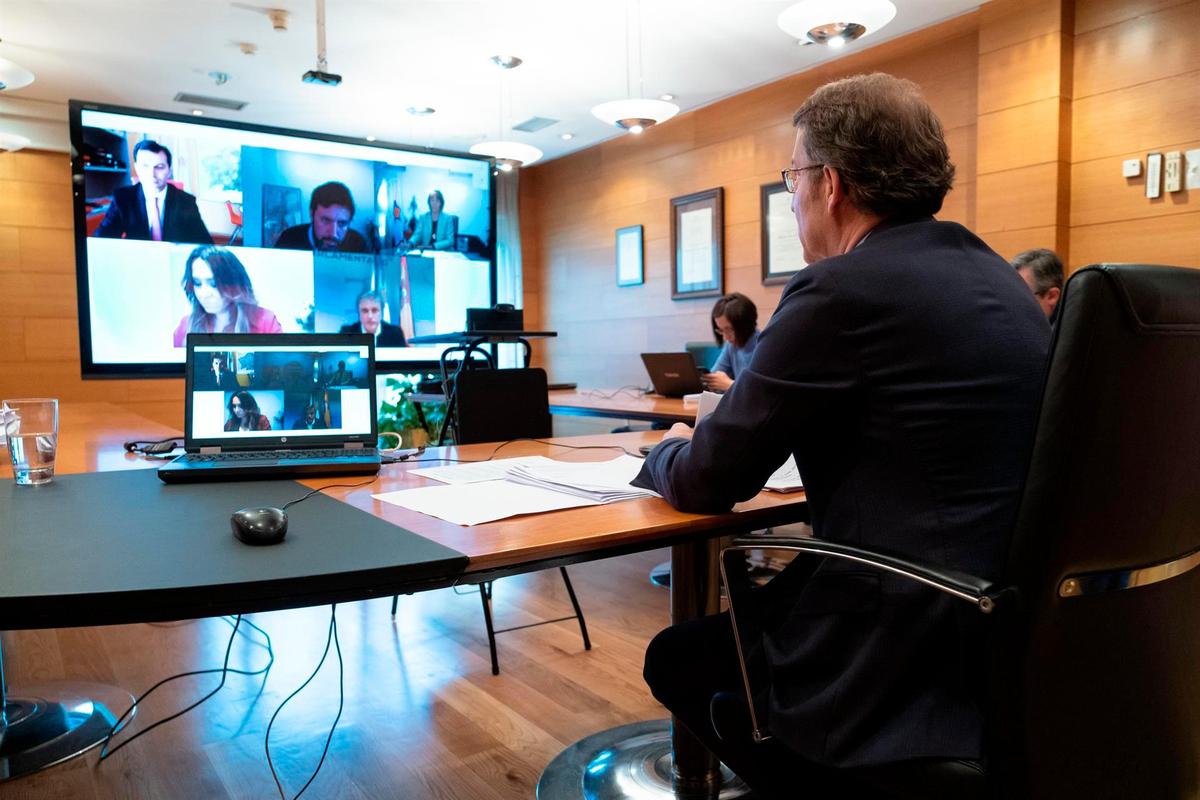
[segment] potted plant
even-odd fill
[[[410,398],[421,379],[420,375],[391,374],[384,376],[379,416],[379,432],[395,432],[401,437],[401,446],[406,448],[426,446],[435,439],[445,416],[445,403],[423,403],[420,411]]]

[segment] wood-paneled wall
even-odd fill
[[[1200,148],[1200,51],[1192,37],[1200,27],[1200,0],[1079,0],[1075,16],[1075,76],[1071,156],[1070,265],[1074,268],[1101,261],[1159,263],[1200,267],[1200,190],[1182,191],[1151,200],[1144,197],[1144,178],[1122,179],[1121,161],[1132,158],[1146,159],[1147,153]]]
[[[181,379],[127,380],[82,380],[80,376],[79,343],[70,164],[67,154],[30,151],[0,154],[0,397],[49,396],[67,400],[100,400],[123,404],[143,415],[178,428],[182,425],[183,383]],[[135,315],[140,311],[131,305],[122,312]]]
[[[717,186],[724,187],[725,291],[741,291],[755,301],[763,324],[775,306],[782,287],[761,285],[759,186],[779,181],[779,172],[789,161],[793,139],[792,114],[814,88],[837,77],[871,71],[886,71],[918,82],[943,122],[958,178],[940,216],[975,226],[977,43],[975,15],[968,15],[685,114],[638,137],[624,136],[523,172],[521,197],[527,316],[560,333],[558,339],[534,347],[553,380],[572,380],[588,386],[617,386],[647,382],[638,352],[680,349],[685,341],[711,341],[710,312],[712,299],[670,300],[669,199]],[[646,282],[641,286],[616,288],[613,239],[617,228],[635,224],[644,225]]]
[[[1006,258],[1031,247],[1054,247],[1072,268],[1103,261],[1138,261],[1200,267],[1200,201],[1194,189],[1147,201],[1142,179],[1121,179],[1120,161],[1152,152],[1200,148],[1200,52],[1183,33],[1200,28],[1200,0],[991,0],[978,12],[719,102],[636,137],[626,136],[525,171],[521,188],[528,313],[561,335],[539,353],[553,378],[597,387],[645,383],[637,354],[707,338],[710,300],[672,302],[669,298],[669,198],[716,186],[725,187],[725,288],[753,297],[765,319],[781,290],[760,285],[758,185],[774,180],[791,152],[791,113],[815,86],[841,75],[880,69],[918,81],[943,121],[958,177],[941,216],[970,226]],[[614,230],[638,222],[646,229],[646,285],[617,289],[614,278]]]
[[[1200,28],[1200,0],[992,0],[979,11],[690,112],[639,137],[626,136],[523,171],[521,185],[526,317],[530,324],[560,331],[560,339],[535,345],[535,356],[555,380],[572,380],[591,387],[645,383],[637,353],[709,338],[709,300],[671,301],[669,279],[669,199],[718,185],[725,188],[725,288],[751,296],[765,321],[781,291],[760,282],[759,186],[774,181],[791,154],[791,113],[817,85],[845,74],[885,70],[919,82],[943,122],[957,170],[956,184],[940,216],[972,227],[1006,257],[1034,246],[1054,246],[1067,256],[1070,268],[1101,261],[1139,261],[1200,266],[1200,198],[1195,189],[1146,200],[1141,179],[1121,179],[1120,161],[1152,152],[1200,148],[1200,48],[1192,47],[1186,33]],[[181,381],[80,380],[69,165],[62,153],[0,154],[0,396],[37,394],[113,401],[171,425],[181,424]],[[619,226],[645,225],[646,284],[619,289],[615,286],[614,233]]]

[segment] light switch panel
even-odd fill
[[[1122,177],[1129,178],[1137,177],[1141,175],[1141,161],[1139,157],[1132,159],[1127,159],[1122,162]]]
[[[1185,188],[1189,190],[1200,189],[1200,149],[1186,151],[1186,169]]]
[[[1162,153],[1151,153],[1147,155],[1146,164],[1145,198],[1154,199],[1161,196],[1161,171],[1163,159]]]
[[[1178,150],[1165,153],[1164,162],[1163,190],[1168,193],[1181,191],[1182,187],[1182,155]]]

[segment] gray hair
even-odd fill
[[[1017,271],[1026,268],[1030,269],[1033,279],[1035,295],[1042,296],[1051,288],[1062,288],[1064,281],[1064,269],[1061,261],[1054,251],[1043,248],[1026,250],[1018,255],[1010,262]]]

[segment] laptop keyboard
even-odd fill
[[[373,458],[378,457],[378,452],[375,448],[347,449],[331,449],[258,451],[235,452],[212,454],[185,454],[178,459],[183,463],[227,463],[234,464],[249,461],[284,460],[319,460],[338,459],[348,457],[360,457]]]

